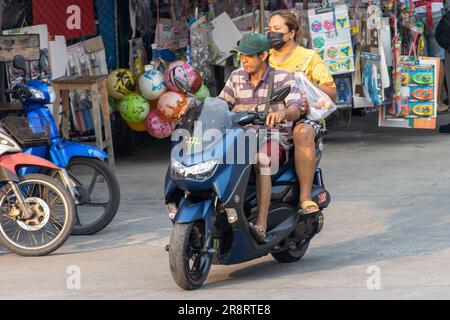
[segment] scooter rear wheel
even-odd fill
[[[310,241],[307,241],[307,242],[303,244],[301,248],[298,248],[294,250],[288,249],[286,251],[278,252],[271,253],[274,259],[275,259],[279,262],[284,263],[290,263],[299,261],[306,253],[309,247]]]
[[[204,231],[204,227],[202,222],[197,221],[189,224],[183,224],[175,223],[170,241],[169,252],[169,256],[170,268],[172,276],[177,285],[183,289],[188,290],[194,290],[199,288],[207,279],[211,265],[211,258],[208,253],[203,252],[206,240]]]

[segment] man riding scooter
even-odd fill
[[[258,216],[256,224],[250,224],[251,231],[258,243],[267,243],[269,240],[266,234],[269,208],[271,197],[273,168],[284,164],[289,158],[288,153],[291,146],[290,141],[292,122],[297,120],[307,112],[307,108],[300,98],[300,90],[293,75],[288,72],[270,67],[269,62],[269,55],[270,45],[268,39],[261,34],[251,33],[244,36],[237,47],[231,51],[239,53],[243,67],[232,73],[219,97],[232,106],[232,112],[242,112],[254,110],[256,106],[267,100],[273,90],[286,85],[291,85],[291,92],[282,103],[271,104],[269,113],[266,120],[266,125],[271,128],[284,123],[281,127],[279,134],[270,136],[265,139],[256,157],[256,181]]]

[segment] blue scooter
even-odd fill
[[[12,63],[15,68],[23,71],[25,84],[19,84],[12,90],[22,97],[21,102],[29,123],[36,127],[49,127],[50,139],[48,144],[24,148],[23,152],[49,160],[61,168],[60,175],[65,185],[75,202],[75,222],[72,234],[77,235],[89,235],[94,234],[105,228],[115,216],[120,204],[120,188],[116,177],[107,162],[108,155],[98,148],[83,144],[66,141],[60,137],[58,128],[50,111],[45,105],[52,103],[54,99],[53,87],[48,81],[49,75],[45,73],[46,62],[42,54],[39,62],[40,76],[39,80],[30,79],[27,70],[27,63],[23,56],[17,55]],[[23,168],[19,174],[23,175],[37,172],[35,168]]]
[[[300,188],[295,170],[294,161],[292,155],[287,164],[282,166],[273,177],[273,187],[268,219],[268,243],[260,244],[254,238],[249,227],[249,223],[255,223],[258,214],[256,196],[255,175],[252,164],[248,159],[253,159],[254,153],[245,151],[245,161],[222,161],[229,158],[225,155],[243,152],[246,147],[245,137],[256,133],[247,129],[246,125],[253,124],[264,127],[268,108],[263,112],[230,113],[228,104],[222,100],[208,97],[203,104],[190,108],[185,115],[178,129],[181,145],[177,140],[172,151],[171,163],[166,177],[165,188],[165,201],[173,227],[170,243],[166,248],[169,254],[171,274],[177,285],[186,290],[198,289],[207,278],[212,264],[225,265],[238,264],[271,254],[279,262],[295,262],[302,258],[306,252],[312,238],[321,231],[324,221],[322,212],[307,215],[298,210]],[[312,193],[313,199],[322,210],[328,206],[331,200],[324,186],[321,169],[316,169]],[[290,91],[288,86],[274,91],[269,103],[276,101],[283,101]],[[190,95],[190,91],[186,82],[176,79],[177,85],[180,91]],[[204,135],[205,130],[213,129],[220,134],[211,139]],[[322,154],[320,141],[317,151],[318,164]],[[198,148],[202,144],[208,146]]]

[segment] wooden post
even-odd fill
[[[2,28],[3,17],[4,5],[4,0],[0,0],[0,31],[4,30]],[[1,31],[0,33],[1,35]]]
[[[260,0],[260,26],[259,30],[260,34],[264,34],[265,24],[265,2],[264,0]]]

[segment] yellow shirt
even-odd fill
[[[314,50],[310,50],[297,45],[295,50],[288,59],[281,63],[278,63],[274,61],[271,54],[270,62],[271,66],[280,69],[290,72],[304,72],[310,81],[317,85],[322,85],[334,88],[336,87],[332,76],[327,65],[326,65],[322,59]],[[272,48],[271,53],[272,54],[273,50]]]

